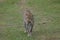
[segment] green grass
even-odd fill
[[[60,0],[27,0],[26,4],[27,6],[32,8],[33,12],[32,12],[34,15],[35,19],[35,23],[33,31],[32,37],[27,37],[27,35],[28,34],[24,33],[23,18],[22,11],[20,10],[22,10],[20,5],[19,7],[19,1],[21,0],[6,0],[2,2],[0,2],[0,40],[60,40]]]

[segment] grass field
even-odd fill
[[[34,25],[32,37],[27,37],[27,34],[24,33],[23,18],[22,12],[23,13],[22,11],[21,4],[20,5],[21,0],[0,0],[0,40],[60,40],[60,0],[27,0],[25,1],[25,5],[29,7],[30,8],[31,8],[33,15],[34,13],[35,21],[35,25]]]

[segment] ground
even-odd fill
[[[60,40],[60,0],[23,0],[25,1],[19,0],[0,0],[0,40]],[[24,30],[23,19],[23,12],[24,8],[25,8],[28,7],[32,12],[34,16],[35,25],[34,25],[32,37],[28,37],[26,33],[24,33],[25,28]]]

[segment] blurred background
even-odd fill
[[[0,0],[0,40],[60,40],[60,0]],[[24,33],[24,29],[23,20],[23,12],[24,8],[29,8],[32,12],[34,16],[35,24],[33,30],[33,32],[32,37],[27,37],[27,34]]]

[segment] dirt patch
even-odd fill
[[[0,0],[0,2],[5,2],[7,0]]]
[[[27,8],[30,10],[33,8],[30,7],[26,5],[28,4],[25,4],[29,1],[27,0],[20,0],[17,5],[20,6],[21,10],[23,10]]]
[[[26,0],[20,0],[17,5],[21,7],[22,9],[25,8],[26,4]]]

